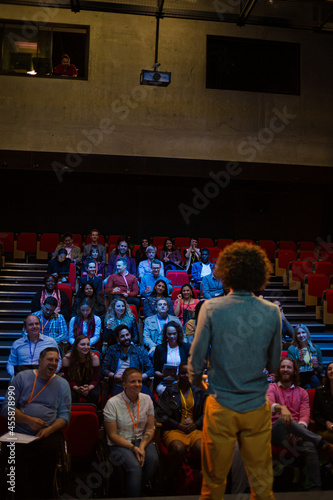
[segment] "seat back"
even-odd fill
[[[332,262],[328,262],[318,261],[314,263],[313,268],[314,272],[318,274],[324,274],[329,277],[330,276],[333,274],[333,264]]]
[[[320,254],[321,261],[326,262],[332,262],[333,264],[333,251],[321,251]]]
[[[325,296],[327,303],[327,311],[329,314],[333,314],[333,289],[327,289],[325,293],[326,297]]]
[[[308,261],[293,261],[291,265],[292,275],[291,279],[294,281],[301,282],[299,283],[304,283],[305,276],[312,272],[312,263]]]
[[[138,323],[139,319],[138,317],[138,313],[136,307],[134,305],[130,305],[129,303],[129,306],[135,318],[137,323]]]
[[[40,250],[44,252],[50,253],[54,252],[59,243],[59,235],[56,233],[44,233],[41,235],[40,242]]]
[[[318,256],[316,252],[311,250],[300,250],[299,253],[299,259],[302,260],[306,260],[312,263],[316,262],[318,260]]]
[[[110,235],[108,239],[108,247],[110,247],[110,245],[116,245],[118,240],[120,236],[121,235]]]
[[[198,245],[199,248],[210,247],[214,247],[214,243],[213,239],[209,238],[199,238]]]
[[[159,236],[155,236],[152,241],[152,245],[156,247],[160,246],[161,245],[163,247],[165,240],[169,238],[167,236],[163,237]]]
[[[17,244],[17,250],[26,252],[27,253],[36,253],[37,247],[37,237],[36,233],[21,233],[18,235]]]
[[[265,251],[268,258],[268,259],[273,260],[274,260],[277,247],[275,241],[271,240],[259,240],[259,246]]]
[[[309,295],[319,298],[322,298],[323,291],[329,288],[329,279],[326,275],[322,274],[310,274],[307,276],[308,286],[308,291]]]
[[[173,286],[181,286],[185,284],[189,283],[189,277],[186,271],[168,271],[166,275],[166,278],[170,280]]]
[[[292,250],[295,252],[297,252],[297,246],[295,242],[293,241],[285,240],[281,240],[279,243],[279,250]]]
[[[72,288],[70,284],[60,283],[56,286],[58,286],[58,289],[64,291],[68,297],[70,302],[70,307],[72,304]]]
[[[99,422],[97,414],[97,409],[94,405],[78,404],[72,404],[71,418],[69,424],[69,425],[62,430],[66,440],[69,454],[74,457],[84,457],[93,455],[96,444],[99,438]]]
[[[185,247],[188,248],[190,244],[190,238],[188,237],[176,237],[174,243],[175,248]]]
[[[217,259],[219,256],[221,252],[221,249],[217,247],[207,247],[207,248],[209,252],[209,260],[212,261],[214,260],[212,259]]]
[[[223,250],[226,246],[228,246],[235,242],[234,241],[233,239],[218,239],[217,242],[217,247],[221,249],[219,250]]]
[[[279,268],[287,270],[289,267],[289,263],[293,261],[296,261],[296,251],[288,250],[280,250],[277,252],[278,264]]]
[[[300,241],[298,245],[300,251],[306,250],[310,250],[315,251],[316,247],[316,244],[314,242],[304,241]]]
[[[1,232],[0,235],[0,242],[3,243],[3,251],[6,253],[13,253],[14,247],[14,233],[12,232]]]
[[[73,242],[74,244],[80,248],[81,251],[82,249],[82,235],[80,234],[72,234]]]

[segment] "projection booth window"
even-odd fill
[[[74,65],[77,70],[77,79],[88,79],[89,26],[74,26],[49,24],[39,25],[35,23],[24,23],[17,21],[8,21],[0,20],[0,42],[1,46],[0,59],[0,74],[5,75],[14,75],[40,77],[61,77],[61,73],[56,74],[55,69],[61,62],[62,54],[68,54],[70,58],[70,63]]]

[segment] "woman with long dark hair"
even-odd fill
[[[100,318],[104,317],[105,313],[105,308],[104,303],[100,295],[101,294],[97,294],[95,287],[92,283],[85,283],[80,288],[77,293],[75,300],[72,307],[72,317],[76,316],[80,304],[84,298],[90,298],[92,302],[93,311],[95,315],[99,316]]]
[[[181,254],[179,250],[175,248],[171,240],[172,239],[167,238],[164,242],[163,248],[159,254],[159,260],[163,262],[165,274],[169,270],[182,270],[183,268],[182,263],[182,259]]]
[[[90,340],[90,345],[94,345],[98,342],[100,338],[101,324],[101,319],[93,313],[93,303],[91,299],[86,297],[84,298],[79,307],[77,315],[70,320],[69,327],[69,335],[68,340],[70,344],[74,344],[76,338],[80,335],[86,335]]]
[[[143,309],[144,317],[152,316],[157,314],[156,304],[157,300],[161,298],[165,298],[168,303],[168,314],[173,315],[173,307],[171,299],[168,296],[168,288],[166,283],[164,280],[158,279],[155,284],[152,292],[149,296],[145,298],[144,303]]]
[[[199,301],[199,300],[195,298],[194,291],[190,284],[184,284],[181,288],[180,292],[177,298],[174,303],[174,312],[175,316],[179,317],[181,323],[185,326],[190,319],[194,318],[195,314],[195,308]]]
[[[100,388],[99,384],[100,378],[100,360],[98,354],[94,353],[90,350],[90,343],[89,338],[84,335],[79,335],[76,339],[70,352],[65,355],[63,359],[63,366],[65,378],[68,381],[71,388],[72,398],[72,402],[76,403],[80,401],[80,398],[84,398],[88,403],[98,404],[100,393]]]
[[[188,355],[189,357],[190,344],[183,344],[183,331],[181,325],[172,320],[164,325],[162,333],[162,343],[156,346],[154,354],[154,364],[155,376],[157,384],[156,391],[159,395],[163,392],[168,385],[172,385],[176,381],[179,366],[181,362],[187,361]]]

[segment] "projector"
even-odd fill
[[[151,71],[147,70],[143,70],[141,71],[140,80],[140,84],[142,85],[161,86],[165,87],[169,85],[171,81],[171,72]]]

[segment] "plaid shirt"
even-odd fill
[[[149,358],[147,350],[145,348],[138,346],[132,344],[128,350],[126,354],[130,361],[130,366],[141,370],[143,374],[146,373],[149,378],[154,376],[154,371],[152,363]],[[125,356],[120,346],[121,345],[116,344],[109,347],[105,355],[101,369],[101,374],[107,377],[110,371],[111,372],[115,373],[117,370],[119,359]]]
[[[55,318],[50,319],[50,326],[48,330],[48,333],[43,335],[53,338],[58,344],[67,340],[68,335],[68,331],[66,322],[62,314],[55,313]],[[35,315],[41,322],[42,310],[40,310],[31,314]],[[27,336],[27,331],[23,328],[23,335]]]

